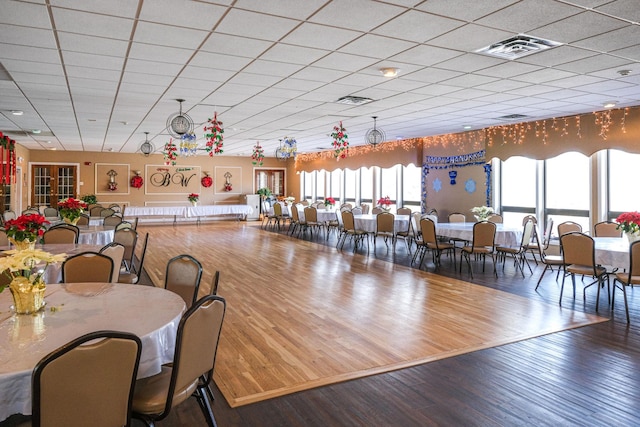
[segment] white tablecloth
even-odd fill
[[[226,215],[233,215],[245,217],[253,212],[253,208],[249,205],[201,205],[197,206],[192,206],[186,207],[185,216],[189,218],[209,216]]]
[[[123,214],[127,217],[154,216],[170,216],[185,217],[187,206],[126,206]]]
[[[475,223],[436,223],[436,234],[445,237],[462,239],[471,242],[473,239],[473,228]],[[516,247],[520,244],[522,239],[523,227],[505,227],[504,224],[496,224],[495,245],[512,246]]]
[[[103,246],[113,241],[114,233],[114,227],[93,226],[83,227],[79,227],[80,231],[78,242],[80,244],[95,245],[99,245]]]
[[[166,290],[149,286],[99,283],[48,285],[45,297],[47,307],[35,315],[16,315],[11,313],[12,298],[8,290],[0,294],[0,382],[0,421],[15,413],[31,414],[31,372],[38,361],[53,350],[86,333],[102,329],[130,332],[140,337],[142,342],[142,352],[138,374],[138,379],[159,373],[162,364],[172,361],[178,323],[185,308],[184,301],[178,295]],[[51,311],[50,307],[56,307],[58,311]]]
[[[357,230],[363,230],[372,233],[376,231],[377,225],[376,219],[377,215],[369,214],[364,215],[354,215],[354,225]],[[410,215],[395,215],[394,226],[395,233],[396,232],[409,230]]]
[[[616,237],[594,237],[595,245],[595,263],[605,266],[617,267],[621,271],[629,268],[629,247],[630,245],[628,241],[625,237],[620,238]]]

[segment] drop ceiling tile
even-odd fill
[[[30,46],[48,49],[56,49],[57,46],[50,30],[44,29],[24,27],[6,24],[0,24],[0,43],[5,43],[20,46]]]
[[[110,38],[89,36],[63,32],[59,31],[57,34],[61,49],[64,50],[85,53],[94,53],[99,52],[103,55],[112,56],[125,56],[129,45],[128,41],[121,40],[117,40]]]
[[[367,32],[391,19],[405,11],[406,9],[402,7],[394,6],[378,2],[373,2],[365,0],[333,0],[311,17],[309,19],[310,22]]]
[[[145,84],[149,85],[162,86],[166,87],[171,84],[175,77],[170,76],[166,76],[145,74],[135,73],[126,71],[123,75],[122,82],[138,84]]]
[[[353,41],[339,49],[340,52],[371,57],[379,59],[385,59],[416,46],[416,43],[404,41],[376,35],[368,34]]]
[[[438,68],[462,72],[472,72],[502,64],[506,62],[505,60],[472,53],[468,53],[436,64]]]
[[[134,38],[136,42],[187,49],[195,49],[203,42],[208,35],[208,32],[200,30],[143,22],[138,22],[135,33]]]
[[[307,18],[326,3],[326,0],[306,0],[302,2],[298,0],[270,0],[267,2],[251,0],[236,0],[234,6],[240,9],[244,9],[276,15],[291,18],[302,20]]]
[[[586,11],[540,28],[536,30],[534,35],[540,37],[557,41],[563,43],[571,43],[583,39],[595,36],[627,26],[626,22],[594,12]]]
[[[46,5],[42,4],[42,5],[20,1],[15,1],[4,1],[2,5],[2,14],[0,14],[0,23],[48,29],[50,29],[51,25]]]
[[[102,0],[84,0],[80,2],[73,0],[49,0],[54,9],[60,8],[74,9],[108,15],[130,18],[134,18],[136,14],[138,4],[129,0],[110,0],[106,2]]]
[[[58,51],[54,49],[48,49],[25,46],[21,46],[17,49],[15,45],[0,43],[0,61],[6,59],[13,59],[28,62],[33,62],[59,63],[60,59]]]
[[[343,71],[327,68],[314,67],[306,67],[293,75],[292,77],[301,79],[328,83],[332,82],[349,74],[347,71]]]
[[[610,55],[599,55],[564,64],[559,65],[556,67],[559,71],[564,70],[576,73],[590,73],[601,70],[624,65],[629,63],[628,59],[621,58]]]
[[[577,87],[588,84],[592,84],[604,81],[604,79],[593,76],[581,75],[577,75],[567,78],[554,80],[548,84],[552,86],[567,88],[572,88]]]
[[[640,62],[640,44],[636,44],[638,45],[628,47],[623,49],[616,50],[610,53],[613,55],[618,56],[631,60]]]
[[[465,0],[430,0],[417,5],[416,9],[439,15],[446,16],[465,21],[474,21],[482,17],[490,14],[514,3],[518,3],[518,0],[502,0],[480,1],[474,1],[470,2]]]
[[[244,69],[243,72],[253,73],[281,77],[287,77],[293,74],[303,68],[303,66],[298,64],[288,64],[283,62],[279,62],[262,60],[255,60]]]
[[[202,51],[225,54],[244,57],[253,58],[258,56],[275,43],[272,42],[247,38],[215,32],[211,34],[209,38],[205,42],[200,49]]]
[[[132,32],[134,21],[131,19],[127,19],[92,13],[80,12],[75,10],[56,8],[52,8],[52,12],[55,26],[58,31],[87,35],[111,38],[122,40],[129,40]]]
[[[516,34],[523,33],[539,37],[545,37],[537,32],[537,28],[550,24],[567,17],[580,13],[582,9],[553,0],[524,0],[477,20],[476,23],[490,27],[499,28],[512,32]]]
[[[615,0],[617,1],[608,2],[601,6],[596,7],[595,10],[611,15],[623,17],[628,20],[633,21],[637,23],[640,22],[640,8],[638,4],[637,0]]]
[[[468,24],[428,41],[430,45],[442,47],[448,49],[454,49],[463,52],[472,52],[476,50],[513,36],[515,35],[512,32],[489,28],[474,24]]]
[[[331,28],[311,23],[304,23],[281,40],[282,42],[301,46],[323,49],[335,50],[359,37],[362,33],[354,31],[336,28]]]
[[[117,70],[117,71],[122,69],[124,65],[124,58],[120,57],[112,57],[95,54],[80,53],[64,51],[62,54],[65,65],[73,65],[81,67],[88,67],[100,69]]]
[[[640,25],[628,25],[624,27],[592,37],[576,41],[572,44],[576,46],[601,52],[608,52],[637,44],[640,39]]]
[[[69,80],[74,79],[85,79],[99,81],[105,81],[118,83],[120,79],[121,73],[120,71],[112,70],[104,70],[100,69],[90,68],[71,66],[67,66],[66,69]],[[112,88],[116,88],[112,84]]]
[[[2,59],[2,64],[10,74],[14,72],[28,72],[36,74],[42,74],[64,76],[64,71],[62,67],[59,63],[33,62],[29,62],[7,59]],[[6,96],[4,91],[3,87],[3,96]]]
[[[338,52],[334,52],[320,59],[314,63],[314,67],[320,67],[333,70],[354,72],[370,66],[378,61],[373,58],[362,56],[350,55]]]
[[[269,15],[236,9],[232,9],[224,18],[216,29],[217,32],[259,39],[264,40],[277,41],[299,24],[299,22],[295,20]]]
[[[132,43],[129,55],[129,58],[159,62],[164,62],[183,65],[188,62],[194,52],[191,50],[172,47],[153,45],[141,43]]]
[[[388,22],[373,30],[373,33],[405,40],[422,43],[463,25],[465,22],[414,10],[410,10],[400,16],[392,21]]]
[[[13,72],[12,76],[15,82],[20,86],[26,83],[36,83],[55,86],[59,86],[66,87],[66,81],[64,76],[56,75],[49,75],[37,74],[25,72]]]
[[[597,53],[589,50],[574,47],[566,45],[562,45],[550,49],[538,52],[534,54],[528,55],[520,59],[521,62],[540,66],[551,67],[561,64],[590,57],[597,55]]]
[[[462,54],[462,52],[459,52],[448,49],[426,45],[420,45],[394,56],[388,59],[392,60],[425,66],[431,66],[440,62],[453,58]]]
[[[516,61],[508,61],[494,66],[475,71],[476,74],[478,74],[501,78],[508,78],[531,72],[540,70],[542,67],[530,64],[526,64]]]
[[[403,74],[400,78],[403,79],[412,80],[424,83],[434,83],[441,82],[461,75],[464,73],[460,72],[451,70],[447,70],[436,68],[424,68],[420,70],[406,75]]]
[[[240,56],[224,55],[215,53],[203,52],[202,51],[195,54],[195,55],[189,63],[190,65],[195,66],[212,69],[218,69],[230,71],[240,71],[253,61],[252,59]]]
[[[140,15],[140,20],[188,28],[206,30],[211,30],[220,19],[226,11],[227,7],[193,1],[175,3],[175,0],[145,0]]]
[[[189,65],[179,75],[184,78],[189,78],[201,80],[206,80],[216,82],[224,82],[231,78],[235,73],[234,71],[216,69],[214,70],[204,67],[193,66]]]
[[[539,84],[555,80],[562,79],[574,76],[576,74],[571,72],[555,69],[547,68],[541,70],[516,76],[513,77],[513,80]]]
[[[319,49],[308,48],[281,43],[277,43],[270,48],[260,56],[260,59],[298,64],[304,65],[308,65],[325,56],[330,53],[330,51]]]
[[[245,84],[249,86],[264,87],[268,87],[278,82],[282,79],[281,77],[269,76],[243,72],[235,75],[229,82],[233,84]]]

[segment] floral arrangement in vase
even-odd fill
[[[478,206],[480,207],[475,207],[471,209],[471,211],[474,215],[478,221],[482,221],[486,220],[494,213],[494,209],[492,207],[484,206]]]
[[[97,203],[97,199],[96,195],[92,194],[82,195],[81,200],[83,201],[88,205],[96,204]]]
[[[389,196],[384,196],[386,197],[381,197],[377,202],[377,204],[381,207],[386,210],[389,210],[392,203],[391,198],[390,200]]]
[[[208,124],[204,126],[205,138],[207,139],[205,149],[211,158],[215,154],[223,154],[223,137],[224,130],[222,126],[222,122],[217,120],[217,112],[214,112],[214,116],[213,119],[209,118],[208,120]]]
[[[26,215],[22,215],[14,219],[6,221],[4,224],[7,236],[12,244],[18,248],[26,249],[28,246],[32,246],[40,240],[46,229],[46,225],[49,223],[44,216],[37,214],[28,214]]]
[[[264,151],[262,147],[259,142],[256,142],[256,144],[253,148],[252,159],[252,164],[255,165],[261,166],[263,165],[264,157]]]
[[[83,201],[78,199],[72,198],[66,198],[68,199],[63,199],[58,202],[58,208],[61,216],[65,222],[75,225],[84,211],[87,207],[87,204]]]
[[[334,126],[333,131],[330,136],[333,138],[332,146],[334,151],[334,157],[338,160],[341,158],[346,158],[348,154],[349,143],[348,140],[348,136],[345,129],[342,124],[342,121],[340,121],[338,126]]]
[[[617,229],[621,229],[625,234],[631,243],[636,240],[640,240],[640,213],[636,211],[637,212],[628,212],[620,214],[614,221],[618,223]]]
[[[335,204],[336,203],[334,198],[330,197],[327,197],[324,201],[325,206],[328,207],[333,207]]]
[[[190,193],[188,196],[189,203],[190,202],[195,206],[197,203],[199,199],[199,194],[195,193]]]
[[[66,254],[53,255],[40,249],[26,249],[22,250],[12,250],[3,252],[9,256],[0,257],[0,269],[10,280],[9,285],[0,285],[0,293],[8,286],[12,294],[16,313],[21,314],[27,314],[36,312],[44,307],[44,292],[46,288],[43,278],[44,273],[49,265],[64,261],[66,258]],[[40,265],[45,262],[44,268]]]

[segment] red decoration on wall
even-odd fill
[[[131,178],[131,182],[130,183],[132,187],[138,189],[142,187],[143,185],[143,179],[139,174],[137,171],[135,176]]]
[[[201,178],[201,185],[206,188],[208,188],[212,186],[213,184],[213,180],[209,175],[205,175],[205,176]]]
[[[12,181],[15,182],[16,174],[16,161],[15,140],[11,140],[7,135],[3,135],[0,131],[0,163],[1,167],[0,174],[0,181],[4,184],[10,184]]]

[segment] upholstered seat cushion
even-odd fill
[[[620,272],[615,274],[616,279],[623,283],[627,283],[628,278],[629,280],[629,276],[628,272]],[[640,275],[636,275],[638,276],[631,276],[631,284],[640,284]]]
[[[594,274],[594,270],[592,266],[588,266],[573,264],[566,266],[566,271],[571,273],[590,276]],[[599,276],[606,273],[606,269],[597,265],[596,270],[596,275]]]
[[[161,372],[157,375],[137,380],[134,392],[132,408],[134,412],[145,414],[155,414],[162,413],[166,405],[169,385],[171,378],[172,370],[171,366],[163,366]],[[188,399],[195,391],[198,383],[197,378],[183,390],[175,393],[172,403],[173,407]]]

